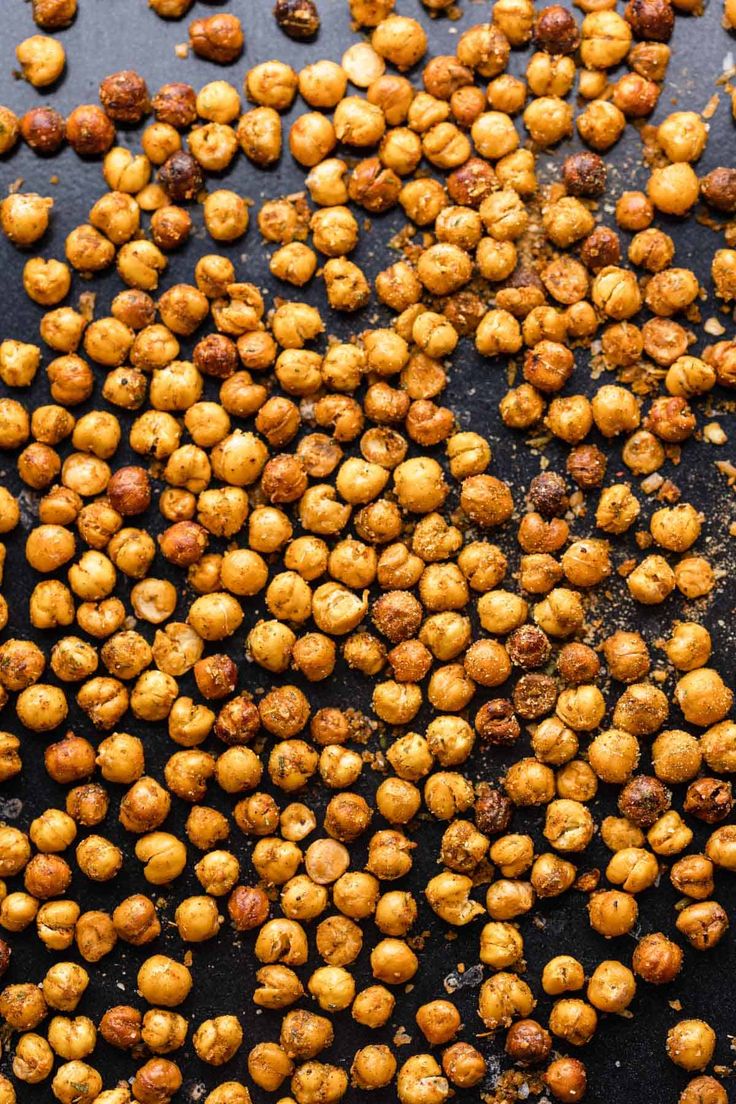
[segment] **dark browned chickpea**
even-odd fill
[[[474,810],[476,825],[485,835],[498,835],[506,831],[510,824],[513,810],[513,803],[500,790],[492,788],[486,785],[476,800]]]
[[[534,29],[534,39],[539,48],[552,55],[567,55],[575,53],[580,41],[580,36],[576,21],[570,11],[560,5],[551,5],[543,9],[537,17]]]
[[[101,156],[112,146],[115,136],[115,127],[103,110],[96,105],[80,105],[74,109],[67,118],[65,127],[67,141],[80,156],[91,157]]]
[[[496,175],[491,165],[483,159],[476,157],[471,157],[461,166],[453,171],[447,178],[447,188],[449,196],[456,204],[470,207],[478,211],[484,201],[498,186]]]
[[[684,805],[684,811],[709,824],[718,823],[730,815],[734,805],[731,783],[725,780],[711,777],[699,778],[690,784],[686,793]]]
[[[674,27],[674,14],[673,7],[668,0],[629,0],[624,13],[624,17],[629,24],[635,37],[646,41],[665,43],[670,40]]]
[[[134,466],[127,466],[118,469],[109,480],[106,490],[107,496],[113,508],[123,516],[131,516],[143,513],[150,506],[151,496],[150,480],[147,472],[142,468]]]
[[[142,1015],[140,1011],[130,1006],[122,1005],[110,1007],[103,1015],[98,1027],[100,1033],[108,1044],[122,1050],[130,1050],[141,1043],[141,1033]]]
[[[204,186],[204,175],[200,166],[191,154],[183,150],[179,150],[170,155],[159,170],[159,181],[171,199],[176,203],[191,201],[195,199]]]
[[[582,490],[593,489],[600,486],[605,476],[607,464],[607,458],[596,445],[579,445],[570,452],[566,466],[568,472]]]
[[[32,108],[24,114],[20,121],[20,132],[23,139],[34,152],[46,155],[50,155],[58,151],[66,138],[66,124],[63,117],[57,110],[49,106],[42,105]]]
[[[248,931],[262,926],[268,918],[270,909],[268,898],[262,889],[255,887],[241,886],[235,887],[228,900],[228,911],[234,927],[239,931]]]
[[[605,190],[607,174],[605,163],[599,154],[589,151],[581,151],[566,158],[562,167],[562,178],[569,195],[594,198],[602,195]]]
[[[621,250],[619,238],[615,231],[608,227],[598,226],[591,234],[586,237],[582,245],[580,255],[583,262],[591,272],[596,273],[610,265],[617,265],[621,257]]]
[[[507,1054],[511,1057],[513,1061],[523,1066],[533,1065],[546,1060],[552,1048],[552,1040],[550,1035],[537,1021],[530,1019],[522,1019],[513,1024],[509,1029],[506,1037],[505,1048]]]
[[[148,111],[150,107],[148,89],[145,81],[135,70],[122,70],[103,79],[100,85],[99,92],[100,101],[105,111],[113,121],[127,124],[138,123]]]
[[[625,785],[619,796],[618,805],[620,812],[639,827],[649,828],[669,809],[671,802],[671,793],[659,779],[645,775],[638,775]]]
[[[575,1058],[561,1057],[553,1061],[547,1068],[543,1076],[545,1084],[556,1100],[569,1104],[574,1104],[585,1096],[587,1085],[587,1076],[585,1067],[581,1061]]]
[[[700,194],[708,205],[721,212],[730,214],[736,211],[736,170],[729,167],[717,167],[700,180]]]
[[[182,83],[169,83],[162,86],[153,97],[152,106],[158,121],[166,123],[178,129],[183,130],[190,126],[197,119],[196,96],[195,91],[190,85]]]
[[[277,0],[274,9],[274,16],[279,27],[291,38],[297,41],[305,41],[315,37],[320,27],[320,17],[314,0]]]

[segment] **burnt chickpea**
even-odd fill
[[[709,824],[718,823],[729,815],[733,807],[733,798],[731,788],[731,784],[723,780],[705,777],[692,782],[688,788],[685,798],[684,810]]]

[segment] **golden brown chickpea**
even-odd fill
[[[240,1048],[243,1038],[243,1032],[239,1022],[234,1015],[221,1015],[203,1022],[197,1029],[193,1036],[192,1042],[197,1056],[203,1061],[210,1065],[219,1066],[231,1060]]]
[[[694,1078],[684,1087],[679,1099],[679,1104],[727,1104],[727,1096],[725,1088],[713,1077],[703,1075]]]
[[[688,1071],[702,1070],[711,1060],[715,1049],[716,1035],[711,1026],[702,1020],[692,1019],[680,1021],[668,1031],[666,1046],[668,1056],[675,1064]]]
[[[440,1045],[451,1041],[457,1033],[461,1025],[460,1015],[456,1007],[449,1000],[435,1000],[421,1006],[416,1013],[416,1021],[426,1040],[432,1045]]]
[[[191,975],[187,967],[166,956],[158,954],[145,960],[138,972],[137,979],[139,992],[149,1004],[161,1005],[167,1008],[175,1007],[185,999],[191,989],[192,983]]]
[[[698,198],[698,179],[688,162],[677,162],[652,171],[647,186],[647,194],[657,210],[672,215],[685,215]]]
[[[698,902],[688,906],[681,911],[676,922],[676,927],[689,941],[695,948],[702,951],[707,950],[715,946],[725,934],[729,923],[727,914],[717,902],[711,900]]]
[[[20,132],[20,128],[18,118],[9,108],[0,105],[0,155],[3,156],[11,151],[17,142]]]
[[[699,726],[706,727],[720,721],[730,709],[732,701],[731,691],[723,682],[719,674],[713,669],[703,667],[688,672],[681,677],[675,689],[675,697],[685,717],[689,722]]]
[[[81,1104],[91,1104],[102,1090],[103,1082],[98,1071],[86,1063],[80,1060],[72,1060],[59,1065],[51,1084],[51,1091],[59,1104],[72,1104],[77,1101]],[[80,1085],[85,1087],[80,1093]]]
[[[516,975],[501,971],[484,982],[479,995],[478,1011],[490,1031],[503,1026],[509,1026],[514,1018],[528,1016],[536,1003],[527,984]]]
[[[614,104],[607,100],[600,98],[595,98],[576,119],[576,126],[583,141],[597,151],[604,151],[616,143],[625,129],[626,120],[622,111]]]
[[[664,984],[673,981],[681,969],[683,957],[681,948],[661,933],[653,933],[643,937],[639,942],[634,953],[632,964],[635,972],[646,981],[653,984]]]
[[[13,1073],[18,1080],[31,1084],[37,1084],[45,1080],[51,1073],[54,1063],[54,1052],[44,1037],[33,1033],[26,1033],[18,1039],[12,1065]]]
[[[550,1014],[549,1023],[550,1032],[574,1046],[582,1046],[587,1044],[595,1033],[597,1026],[597,1015],[595,1010],[591,1005],[580,999],[574,998],[563,998],[555,1003]]]
[[[638,914],[638,908],[635,898],[628,893],[615,890],[596,892],[590,899],[588,909],[591,926],[594,930],[608,938],[629,932],[636,922]]]
[[[558,996],[562,993],[582,989],[585,981],[583,967],[577,959],[567,955],[561,955],[547,961],[542,974],[542,985],[545,993],[554,996]]]
[[[13,984],[5,987],[0,996],[0,1014],[11,1029],[19,1031],[34,1030],[46,1016],[48,1012],[46,1001],[40,988],[31,984]]]
[[[149,125],[144,131],[141,138],[141,143],[144,154],[152,164],[160,166],[172,155],[181,150],[181,137],[177,130],[168,122],[158,121]]]

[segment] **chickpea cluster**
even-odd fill
[[[0,782],[11,784],[37,755],[58,798],[0,829],[0,1015],[11,1038],[11,1077],[0,1076],[0,1104],[23,1100],[24,1086],[45,1083],[59,1104],[169,1104],[196,1068],[229,1066],[205,1104],[250,1104],[252,1089],[289,1104],[336,1104],[351,1088],[412,1104],[442,1104],[457,1091],[483,1086],[500,1043],[507,1063],[558,1102],[580,1101],[595,1077],[578,1055],[613,1015],[633,1014],[638,987],[667,985],[729,934],[717,887],[736,869],[732,785],[736,744],[728,670],[704,623],[720,586],[703,512],[661,470],[688,461],[688,441],[705,435],[708,394],[736,386],[735,341],[704,342],[697,329],[706,297],[731,310],[736,296],[736,253],[728,227],[712,256],[710,288],[677,261],[674,223],[703,203],[713,216],[736,213],[736,169],[695,172],[710,135],[702,115],[678,108],[649,128],[646,190],[613,192],[604,154],[651,116],[664,90],[675,17],[700,13],[691,0],[630,0],[621,14],[601,0],[535,8],[531,0],[495,0],[490,17],[453,37],[454,54],[430,56],[430,23],[398,12],[394,0],[348,0],[359,39],[337,60],[256,62],[231,81],[247,43],[240,18],[224,9],[190,20],[189,49],[217,67],[200,89],[174,80],[155,91],[131,68],[103,77],[98,100],[62,116],[47,98],[21,116],[0,106],[0,156],[22,140],[41,156],[63,147],[100,162],[104,189],[64,239],[63,257],[23,255],[23,290],[42,311],[37,333],[0,340],[0,450],[12,474],[0,497],[0,708]],[[725,1104],[714,1028],[689,1010],[658,1043],[662,1056],[692,1075],[679,1104]],[[67,62],[58,31],[76,19],[77,0],[33,0],[38,31],[15,49],[22,76],[34,88],[53,89]],[[197,1014],[198,945],[233,943],[258,966],[240,1007]],[[494,426],[467,429],[443,396],[469,349],[509,381]],[[560,896],[597,942],[595,962],[559,952],[536,964],[526,949],[540,902]],[[433,1000],[411,1000],[417,974],[431,969],[441,934],[470,941],[482,978],[468,1006],[439,975]],[[12,190],[0,203],[0,228],[13,248],[40,252],[58,204],[40,191]],[[289,157],[303,174],[305,191],[253,204],[220,177],[240,160],[264,170]],[[84,993],[105,986],[106,960],[121,944],[137,948],[135,991],[93,1020]],[[314,39],[321,22],[314,0],[277,0],[274,24],[295,41]],[[391,210],[406,224],[374,274],[352,257]],[[56,956],[33,976],[16,976],[12,936],[26,931]],[[543,459],[527,486],[505,480],[504,450],[527,440]],[[664,880],[680,899],[666,931],[652,931],[646,905]],[[130,1056],[131,1082],[105,1084],[98,1039]],[[268,255],[269,287],[247,280],[243,243]],[[93,304],[76,294],[101,273],[115,273],[116,293]],[[338,676],[363,689],[370,717],[330,690]],[[376,1040],[348,1054],[339,1031],[352,1021]],[[186,17],[192,0],[150,0],[162,19]],[[19,559],[33,580],[27,603],[12,586]],[[253,1042],[251,1022],[266,1010],[271,1037]],[[187,244],[202,233],[212,245],[190,265]],[[527,50],[523,79],[509,72],[512,51]],[[124,894],[115,880],[132,869],[140,891]],[[601,815],[602,788],[613,787],[615,814]],[[81,910],[77,893],[96,894],[100,908]],[[443,0],[422,0],[432,17],[451,7]],[[410,1050],[396,1031],[409,1023]]]

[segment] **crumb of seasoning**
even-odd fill
[[[730,461],[724,460],[722,461],[715,461],[715,466],[722,476],[723,475],[726,479],[729,487],[733,487],[736,482],[736,466]]]
[[[703,437],[709,444],[716,445],[722,445],[728,442],[728,437],[720,423],[716,422],[709,422],[703,428]]]

